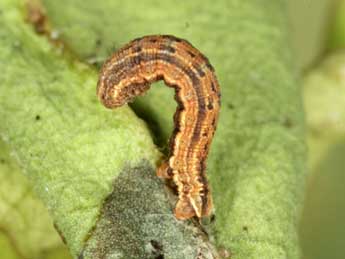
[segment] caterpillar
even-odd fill
[[[150,35],[133,40],[117,51],[104,63],[101,69],[97,86],[97,96],[106,108],[115,108],[132,101],[137,96],[142,95],[150,88],[150,84],[159,80],[163,80],[167,86],[175,89],[175,99],[178,105],[174,117],[174,129],[170,141],[170,150],[169,157],[157,168],[157,175],[163,178],[172,179],[177,186],[178,198],[174,212],[176,218],[183,220],[196,216],[200,218],[210,214],[213,206],[210,188],[206,176],[206,161],[217,124],[220,107],[220,88],[213,67],[204,55],[187,41],[170,35]]]

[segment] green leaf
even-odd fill
[[[345,55],[344,51],[338,51],[329,56],[305,77],[304,92],[305,107],[307,115],[309,158],[309,165],[310,175],[306,195],[305,206],[302,218],[301,231],[301,241],[306,259],[318,259],[327,258],[340,259],[345,257],[345,243],[343,237],[345,233],[345,225],[343,219],[345,215],[344,199],[345,195],[344,183],[345,179],[344,175],[345,161],[344,163],[345,149],[345,79],[344,75],[345,67]]]
[[[23,254],[27,258],[35,258],[39,259],[48,258],[49,255],[59,253],[64,256],[59,258],[68,258],[68,252],[66,248],[62,243],[58,235],[53,227],[52,221],[41,201],[35,196],[27,179],[21,172],[18,166],[10,156],[7,148],[1,140],[0,142],[0,245],[1,257],[5,259],[14,258],[22,258]]]
[[[125,165],[135,165],[147,159],[152,165],[159,156],[143,122],[136,118],[127,106],[114,112],[104,109],[96,99],[95,88],[97,77],[93,71],[78,63],[71,64],[65,61],[44,38],[38,37],[30,26],[25,23],[18,5],[15,1],[2,1],[0,7],[1,12],[0,21],[2,28],[0,32],[0,54],[1,58],[0,116],[2,120],[0,127],[1,136],[7,142],[26,175],[30,178],[38,195],[42,199],[52,215],[56,225],[65,239],[73,254],[79,253],[86,237],[96,222],[102,202],[112,189],[112,182]]]
[[[220,120],[208,162],[208,171],[216,208],[216,221],[206,226],[220,253],[226,250],[235,258],[299,258],[297,234],[298,211],[302,196],[305,157],[303,115],[300,90],[296,81],[290,52],[285,1],[203,1],[165,1],[152,0],[133,2],[127,1],[56,1],[44,0],[44,5],[53,28],[70,50],[84,60],[100,64],[110,51],[137,36],[160,33],[172,34],[189,40],[207,56],[215,67],[222,89],[222,107]],[[211,258],[217,253],[192,222],[179,222],[174,219],[163,185],[154,175],[154,165],[159,156],[143,123],[126,107],[110,112],[98,104],[94,92],[97,77],[93,71],[79,64],[66,61],[43,39],[36,36],[21,20],[18,12],[11,2],[4,1],[12,9],[1,18],[5,24],[0,43],[0,53],[6,62],[0,63],[4,75],[0,79],[4,87],[0,87],[0,115],[5,121],[0,130],[31,179],[39,195],[47,205],[57,225],[75,256],[82,253],[85,258],[99,258],[103,256],[118,258],[150,258],[162,255],[166,258],[194,258],[200,256]],[[157,83],[148,95],[134,104],[133,109],[148,121],[160,145],[165,143],[172,128],[172,114],[176,105],[169,90]]]
[[[299,68],[304,70],[308,69],[317,62],[320,57],[324,53],[326,48],[329,30],[329,20],[333,15],[335,4],[340,0],[289,0],[288,5],[289,19],[292,43],[295,51],[297,64]]]
[[[305,79],[304,90],[304,96],[305,108],[307,112],[308,138],[308,144],[312,151],[309,163],[310,170],[313,170],[327,151],[329,145],[336,141],[344,135],[345,122],[345,95],[341,94],[344,86],[343,82],[344,74],[344,53],[338,52],[325,59],[319,66],[308,73]]]
[[[344,27],[345,23],[345,1],[343,0],[339,0],[336,5],[333,6],[335,7],[333,12],[331,21],[328,23],[330,24],[329,29],[330,34],[328,40],[328,45],[327,47],[331,50],[339,49],[343,49],[345,46],[345,31]]]

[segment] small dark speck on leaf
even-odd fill
[[[100,47],[102,44],[102,40],[100,39],[96,39],[95,42],[96,47]]]
[[[229,109],[234,109],[234,105],[230,103],[228,103],[227,106]]]
[[[36,115],[35,119],[37,120],[37,121],[41,119],[40,115]]]
[[[59,77],[54,75],[54,77],[53,75],[51,80],[53,81],[51,82],[55,82],[59,80]]]
[[[248,227],[247,226],[243,226],[243,228],[242,229],[247,232],[248,232]]]
[[[5,159],[1,158],[0,159],[0,163],[3,164],[5,163]]]
[[[283,123],[284,127],[288,128],[292,128],[293,127],[293,123],[289,117],[286,117]]]

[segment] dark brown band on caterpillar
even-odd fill
[[[206,177],[206,160],[211,142],[216,128],[220,106],[220,89],[213,68],[208,59],[188,42],[169,35],[154,35],[135,39],[113,54],[111,58],[106,61],[101,70],[97,90],[97,95],[104,105],[109,108],[115,108],[133,100],[136,96],[144,94],[149,88],[151,83],[162,79],[170,87],[175,88],[175,99],[178,105],[174,118],[175,129],[170,139],[170,151],[169,158],[156,170],[159,177],[172,178],[177,187],[178,199],[175,209],[175,214],[178,219],[187,219],[194,216],[201,217],[211,214],[212,202],[209,186]]]

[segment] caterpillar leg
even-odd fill
[[[186,197],[183,198],[178,200],[174,211],[175,217],[180,220],[185,220],[193,217],[196,216],[196,213],[191,202],[189,201],[191,200]]]
[[[172,179],[173,175],[172,170],[169,166],[167,161],[165,162],[164,162],[158,167],[160,168],[158,168],[156,173],[158,177],[168,179]]]
[[[184,196],[180,197],[176,204],[175,210],[174,212],[177,219],[181,219],[182,220],[191,218],[195,216],[199,218],[203,217],[208,216],[211,214],[212,210],[212,199],[210,195],[206,197],[201,196],[200,194],[195,194],[191,193],[187,196]]]

